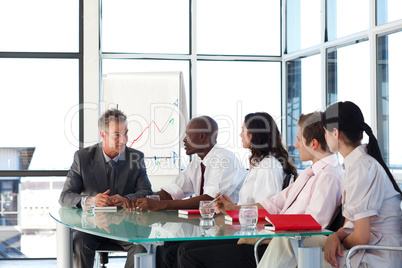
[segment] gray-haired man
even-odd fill
[[[68,173],[59,201],[60,206],[81,208],[81,197],[85,195],[90,196],[96,196],[96,206],[100,207],[107,206],[121,206],[130,199],[140,198],[152,193],[151,185],[148,179],[144,162],[144,156],[142,152],[127,147],[127,117],[119,110],[113,109],[105,112],[99,120],[98,125],[102,142],[86,148],[77,151],[74,156],[74,161]],[[74,267],[93,267],[95,250],[103,243],[116,243],[123,247],[128,253],[127,261],[125,267],[134,267],[134,262],[133,254],[146,251],[142,246],[120,241],[112,240],[76,231],[73,236],[73,253]]]

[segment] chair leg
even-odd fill
[[[102,268],[106,267],[106,265],[108,262],[108,252],[101,252],[99,253],[100,263]]]

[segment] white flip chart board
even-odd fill
[[[145,160],[148,174],[153,175],[173,175],[178,174],[180,167],[180,143],[183,137],[188,117],[187,113],[186,100],[182,72],[145,72],[143,73],[111,73],[104,75],[103,79],[102,112],[111,108],[117,108],[122,111],[127,115],[128,127],[128,141],[127,146],[141,151],[145,154]]]

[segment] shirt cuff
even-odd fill
[[[353,218],[354,218],[354,221],[364,218],[370,217],[376,215],[378,215],[378,211],[374,210],[367,210],[369,211],[365,211],[355,214]]]

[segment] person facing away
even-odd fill
[[[337,151],[344,157],[345,175],[342,184],[343,204],[343,214],[346,219],[343,227],[329,237],[326,241],[324,253],[326,262],[335,267],[344,267],[347,250],[356,245],[370,245],[401,246],[402,244],[401,191],[383,159],[376,139],[370,127],[365,123],[363,115],[359,107],[351,101],[337,103],[327,108],[322,117],[326,138],[331,151]],[[378,250],[361,250],[351,257],[352,267],[402,267],[402,255],[398,252]],[[364,130],[369,138],[368,144],[361,144]]]
[[[240,190],[238,205],[243,205],[252,204],[271,197],[281,191],[285,174],[291,174],[297,178],[297,170],[292,164],[288,154],[282,144],[281,135],[274,120],[268,113],[261,112],[246,114],[240,135],[243,148],[250,150],[251,154],[249,158],[250,168],[246,178]],[[182,242],[165,250],[163,254],[163,261],[166,267],[178,267],[177,261],[184,252],[190,249],[201,247],[231,243],[237,243],[237,239],[226,239],[222,240],[193,241]]]
[[[311,161],[312,165],[306,168],[299,176],[295,182],[282,191],[270,198],[265,199],[256,204],[259,208],[263,208],[272,214],[310,214],[320,223],[323,228],[327,227],[331,222],[335,215],[341,203],[341,179],[343,175],[343,170],[338,161],[337,157],[329,152],[325,141],[324,132],[320,121],[321,113],[317,112],[305,115],[301,115],[298,122],[299,128],[295,145],[299,149],[300,155],[300,160],[304,162]],[[225,245],[217,247],[208,247],[189,250],[182,254],[180,258],[181,267],[255,267],[254,250],[254,245],[255,239],[240,239],[237,244]],[[240,209],[228,198],[224,196],[216,204],[216,211],[219,212],[230,209]],[[265,252],[259,249],[258,253],[260,256]],[[273,248],[269,245],[266,252]],[[278,248],[276,254],[282,251]],[[275,237],[269,244],[276,239]]]
[[[73,163],[69,171],[62,191],[60,195],[59,202],[62,207],[68,207],[81,208],[81,196],[96,196],[96,207],[113,206],[123,206],[129,199],[134,200],[145,196],[152,193],[151,184],[148,178],[144,162],[144,156],[142,152],[127,147],[127,118],[125,114],[119,110],[115,109],[111,109],[106,111],[98,120],[98,126],[101,139],[101,142],[92,146],[79,150],[75,153]],[[128,256],[125,267],[133,267],[134,263],[134,254],[146,251],[142,246],[120,241],[111,240],[77,231],[73,232],[73,255],[74,267],[93,267],[95,251],[102,243],[113,243],[118,244],[128,251]]]
[[[160,195],[160,201],[143,198],[127,204],[127,209],[151,210],[155,211],[169,209],[187,209],[198,208],[200,200],[212,200],[214,196],[223,191],[236,200],[238,200],[239,190],[246,176],[246,170],[233,152],[217,146],[218,125],[210,116],[200,116],[192,119],[186,126],[186,135],[183,140],[186,153],[188,155],[196,154],[195,158],[191,161],[185,170],[170,184],[165,186],[154,195]],[[194,198],[189,196],[195,195]]]

